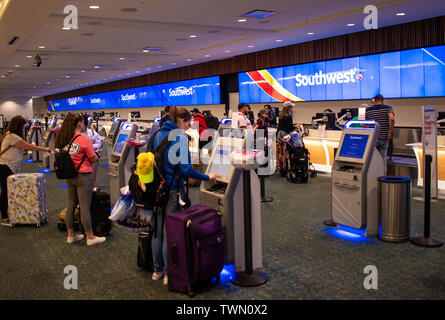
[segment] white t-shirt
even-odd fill
[[[250,121],[243,113],[239,112],[238,115],[238,127],[246,127],[246,129],[253,129],[252,125]]]
[[[13,146],[16,143],[24,139],[15,134],[7,133],[6,137],[3,140],[0,151],[4,150],[10,146],[12,147],[2,155],[0,157],[0,164],[8,165],[8,166],[15,175],[19,172],[23,159],[23,149],[19,148]]]

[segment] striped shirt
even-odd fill
[[[8,133],[3,140],[0,151],[6,150],[10,145],[12,147],[2,155],[0,157],[0,164],[7,165],[15,175],[19,172],[23,159],[23,149],[15,147],[13,145],[23,139],[17,135],[12,133]]]
[[[392,107],[384,104],[376,105],[366,108],[366,120],[373,120],[379,123],[380,129],[378,139],[381,140],[386,140],[389,133],[389,123],[390,125],[389,113],[394,113]]]

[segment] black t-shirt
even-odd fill
[[[287,133],[288,134],[294,130],[293,121],[292,116],[288,115],[290,116],[284,116],[279,122],[278,128],[278,132],[281,131],[283,131]]]
[[[152,210],[156,195],[156,191],[153,186],[153,183],[149,183],[145,184],[146,190],[144,193],[138,184],[139,180],[138,175],[133,173],[129,180],[129,188],[135,202],[135,204],[141,207],[146,210]]]

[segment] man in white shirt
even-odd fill
[[[249,106],[248,104],[240,103],[238,106],[239,113],[238,114],[238,128],[243,129],[248,129],[252,130],[253,128],[250,120],[246,116],[249,111]]]

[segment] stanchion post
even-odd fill
[[[431,171],[432,155],[425,155],[424,158],[424,192],[424,237],[420,236],[412,238],[411,241],[413,244],[424,247],[439,247],[443,245],[441,241],[430,237],[430,225],[431,217],[430,219],[431,203]]]

